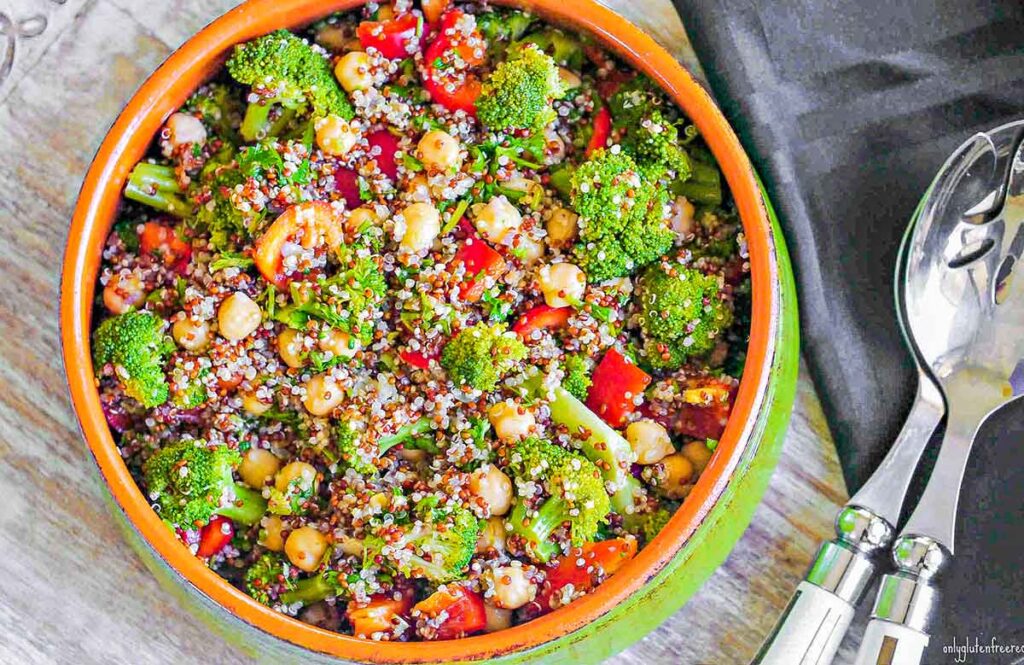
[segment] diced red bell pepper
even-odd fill
[[[680,386],[684,398],[682,402],[675,400],[669,403],[654,402],[643,406],[644,415],[661,423],[671,434],[699,439],[720,439],[723,433],[735,399],[737,386],[715,377],[692,377]],[[705,398],[690,400],[686,399],[689,395],[700,396]]]
[[[592,130],[592,134],[585,151],[585,156],[589,158],[598,149],[604,148],[611,133],[612,125],[612,117],[607,107],[602,106],[594,116]]]
[[[192,255],[192,249],[190,244],[178,237],[174,229],[155,221],[145,222],[139,235],[140,251],[144,254],[149,255],[162,260],[165,266],[173,267],[176,272],[184,272]]]
[[[466,281],[459,288],[459,297],[469,302],[478,302],[483,295],[485,288],[484,280],[480,277],[485,275],[497,277],[504,273],[506,266],[505,260],[499,253],[478,237],[470,237],[462,246],[455,255],[453,262],[453,268],[461,264],[465,266]]]
[[[378,594],[371,596],[370,600],[364,603],[350,602],[346,609],[346,615],[355,635],[369,638],[373,633],[389,631],[394,627],[396,618],[407,616],[413,607],[414,597],[412,589],[401,591],[400,599],[395,601],[394,594]]]
[[[380,129],[368,135],[367,139],[371,150],[378,147],[381,153],[374,158],[380,171],[386,175],[392,180],[396,180],[398,175],[398,166],[396,156],[396,152],[400,149],[398,139],[386,129]],[[359,200],[358,193],[358,181],[356,181],[356,200]]]
[[[436,360],[440,355],[440,348],[432,352],[414,351],[408,349],[399,352],[400,359],[412,366],[421,369],[429,369],[431,360]]]
[[[436,619],[443,611],[447,617],[436,629],[435,639],[445,640],[461,638],[483,630],[487,624],[483,597],[459,584],[449,584],[439,588],[436,592],[413,607],[414,612],[427,619]]]
[[[610,349],[595,369],[592,378],[592,382],[586,405],[612,427],[618,428],[624,424],[627,416],[636,409],[635,398],[642,395],[652,378],[615,349]]]
[[[476,101],[480,94],[481,84],[479,77],[460,66],[473,67],[483,64],[483,36],[475,29],[468,37],[454,29],[463,14],[459,9],[446,12],[441,20],[439,36],[428,46],[424,54],[425,75],[422,83],[433,101],[451,111],[461,110],[474,117],[476,113]],[[451,30],[454,34],[445,34]]]
[[[638,547],[636,538],[617,538],[603,541],[587,543],[580,547],[575,547],[566,555],[560,558],[548,568],[547,579],[527,611],[534,617],[552,611],[552,601],[557,598],[565,587],[571,584],[575,592],[588,592],[606,578],[611,576],[636,555]]]
[[[389,59],[404,59],[420,49],[425,33],[419,16],[411,13],[406,13],[386,21],[364,21],[357,27],[357,35],[364,49],[375,48],[385,57]]]
[[[543,304],[532,308],[519,317],[513,326],[512,331],[527,340],[535,330],[557,330],[565,327],[573,311],[571,307],[560,307],[556,308]]]
[[[216,514],[200,531],[200,538],[197,553],[198,557],[208,558],[222,551],[231,542],[235,532],[233,522],[229,519]]]
[[[346,209],[351,210],[360,207],[363,203],[360,196],[359,177],[358,173],[352,169],[344,168],[339,168],[334,172],[335,190],[344,197]]]

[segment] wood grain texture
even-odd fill
[[[14,47],[9,74],[0,81],[0,363],[0,597],[0,663],[243,663],[243,657],[175,604],[137,560],[112,521],[68,400],[59,355],[57,320],[58,271],[70,214],[84,173],[107,128],[136,87],[183,40],[235,3],[228,0],[0,0],[0,59]],[[797,405],[779,468],[753,523],[725,564],[686,607],[632,648],[608,661],[615,664],[744,663],[752,656],[805,569],[818,543],[831,534],[831,520],[846,495],[835,455],[813,388],[802,372]],[[685,34],[668,0],[605,0],[607,4],[641,26],[688,64],[695,64]],[[14,34],[19,23],[30,35]]]

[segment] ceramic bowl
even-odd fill
[[[64,360],[73,401],[85,439],[96,460],[113,511],[144,561],[176,596],[247,653],[267,662],[331,662],[334,658],[365,663],[468,662],[535,662],[576,664],[599,661],[643,636],[681,606],[720,564],[748,524],[776,462],[795,391],[798,352],[795,291],[782,238],[742,146],[710,96],[670,54],[620,16],[589,0],[506,0],[492,4],[512,4],[569,29],[589,32],[610,50],[657,81],[694,122],[717,159],[736,202],[749,248],[753,293],[752,325],[746,366],[732,415],[713,459],[672,521],[637,557],[590,595],[539,619],[497,633],[444,642],[377,643],[322,630],[266,608],[226,582],[180,544],[152,510],[122,460],[102,413],[90,356],[90,321],[102,249],[116,212],[121,190],[132,167],[144,154],[165,119],[222,64],[231,46],[281,27],[300,27],[333,11],[355,9],[363,0],[250,0],[215,21],[179,48],[139,89],[106,136],[87,174],[73,218],[63,266],[60,314]]]

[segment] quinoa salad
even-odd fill
[[[234,47],[222,70],[172,114],[128,180],[98,278],[92,349],[100,401],[123,458],[152,506],[180,542],[232,585],[271,609],[333,631],[371,640],[445,640],[501,630],[543,616],[595,590],[657,536],[711,461],[730,412],[745,360],[750,312],[749,262],[739,219],[719,170],[696,128],[651,80],[625,66],[588,36],[565,31],[521,11],[447,0],[399,1],[326,17],[302,30],[275,32]]]

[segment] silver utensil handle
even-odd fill
[[[919,665],[923,659],[923,652],[929,641],[929,635],[899,624],[879,619],[872,619],[867,626],[861,645],[855,660],[855,665]]]
[[[753,662],[760,665],[829,665],[833,660],[853,618],[855,610],[853,605],[840,597],[809,582],[802,581],[780,619],[774,631]]]
[[[870,552],[859,548],[852,542],[841,537],[822,545],[804,580],[800,584],[789,604],[753,662],[760,665],[830,665],[852,620],[854,610],[874,572]],[[862,508],[848,506],[841,512],[837,521],[837,533],[850,535],[877,533],[879,517]],[[891,533],[891,528],[886,525],[887,533]]]

